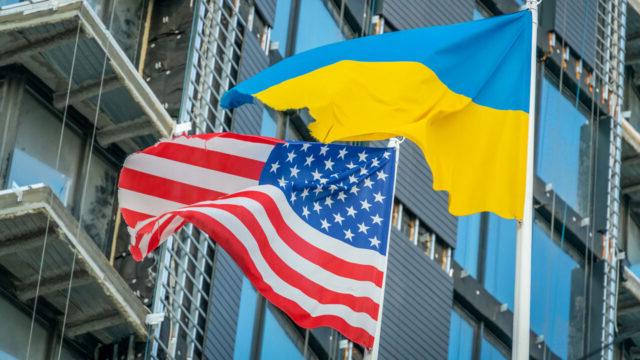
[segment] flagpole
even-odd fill
[[[532,15],[531,64],[528,136],[524,211],[522,221],[517,225],[515,284],[514,295],[515,304],[513,325],[512,360],[522,360],[529,359],[530,341],[530,310],[531,276],[532,237],[533,215],[533,161],[534,157],[536,93],[537,41],[537,27],[538,23],[537,0],[527,0],[527,6]]]
[[[383,308],[386,286],[386,281],[388,269],[388,263],[390,246],[391,238],[390,240],[391,228],[395,225],[390,222],[387,238],[385,262],[385,268],[381,290],[381,294],[380,303],[373,347],[370,351],[365,349],[363,360],[378,360]],[[395,154],[394,181],[391,200],[392,202],[391,210],[389,214],[389,219],[392,220],[393,208],[393,202],[395,198],[395,192],[397,180],[397,171],[399,159],[400,144],[405,140],[403,139],[393,138],[389,140],[388,147],[393,147],[396,149]]]

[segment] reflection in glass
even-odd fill
[[[258,295],[256,291],[246,277],[243,278],[238,314],[234,350],[234,360],[249,360],[251,357],[252,338],[254,330],[254,324],[256,312],[256,307]]]
[[[116,182],[117,176],[116,169],[97,155],[93,154],[91,160],[91,165],[89,175],[86,179],[87,183],[86,192],[82,209],[82,225],[85,230],[106,254],[110,238],[108,234],[113,213],[113,207],[116,194]]]
[[[277,129],[277,125],[276,122],[270,114],[266,109],[263,110],[261,126],[260,135],[274,137],[276,136]]]
[[[278,0],[276,3],[276,10],[274,23],[273,27],[271,31],[271,41],[279,43],[278,50],[282,56],[286,56],[286,50],[289,26],[291,8],[291,4],[292,0]]]
[[[455,259],[472,277],[477,278],[480,235],[481,214],[476,214],[472,215],[458,217],[456,247],[454,257]]]
[[[488,338],[486,334],[483,335],[480,346],[481,347],[480,352],[480,360],[507,360],[507,356],[492,342],[496,341]]]
[[[513,298],[515,274],[516,221],[514,220],[507,220],[493,214],[489,214],[487,237],[484,279],[484,287],[490,293],[499,301],[507,304],[509,309],[513,310]]]
[[[565,97],[551,81],[545,76],[542,83],[538,137],[536,164],[536,173],[544,181],[553,185],[554,191],[575,210],[584,217],[588,212],[589,163],[591,127],[585,114],[576,108],[575,101]]]
[[[299,359],[303,359],[303,354],[298,344],[293,340],[292,333],[294,330],[292,324],[285,324],[285,321],[279,321],[278,316],[284,316],[274,314],[270,306],[267,306],[264,316],[264,323],[262,345],[260,352],[260,359],[289,359],[294,360]]]
[[[474,328],[465,317],[460,314],[457,308],[454,308],[451,314],[451,319],[449,340],[448,355],[448,360],[461,360],[472,359],[474,336]]]
[[[344,40],[345,38],[323,0],[300,0],[300,8],[297,32],[295,46],[295,53],[299,53],[313,48]]]

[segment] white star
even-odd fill
[[[355,163],[354,165],[353,162],[351,162],[347,164],[346,165],[347,168],[352,169],[356,167]]]
[[[385,159],[389,159],[390,157],[390,153],[389,151],[385,151],[385,154],[384,152],[383,156]]]
[[[315,160],[313,156],[314,155],[311,155],[305,158],[306,160],[304,166],[310,166],[313,161]]]
[[[297,200],[296,192],[292,192],[290,199],[290,200],[293,204],[295,201],[296,200]]]
[[[325,145],[320,148],[320,155],[321,155],[325,156],[327,151],[329,150],[329,147],[326,145]]]
[[[324,161],[325,165],[325,170],[332,170],[333,172],[333,165],[335,164],[329,157],[329,159]]]
[[[363,223],[357,225],[359,229],[358,228],[358,232],[363,232],[361,233],[367,234],[369,227],[365,225],[364,221]]]
[[[336,213],[338,214],[333,214],[334,218],[334,222],[336,222],[340,224],[341,225],[342,225],[342,221],[345,219],[339,214],[341,213]]]
[[[331,184],[329,187],[330,192],[332,193],[339,188],[334,184]]]
[[[313,190],[316,196],[318,196],[318,194],[322,192],[322,186],[320,185],[318,185],[315,190]]]
[[[280,179],[278,179],[279,186],[284,187],[282,188],[286,187],[287,183],[287,182],[284,177],[283,175]]]
[[[307,210],[309,209],[305,206],[301,209],[303,209],[303,211],[302,215],[306,217],[304,218],[308,218],[308,215],[311,213]]]
[[[370,206],[371,208],[371,203],[370,205],[366,199],[364,201],[360,201],[361,205],[361,208],[367,211],[369,211]]]
[[[319,180],[320,184],[324,184],[323,185],[327,183],[328,181],[328,179],[324,178],[320,178]]]
[[[371,166],[374,167],[378,167],[379,165],[379,160],[377,158],[373,158],[375,159],[372,159]]]
[[[351,231],[350,229],[346,229],[348,230],[344,231],[345,235],[345,238],[350,241],[352,241],[352,239],[354,235]]]
[[[377,236],[372,237],[374,238],[369,238],[370,244],[372,246],[376,246],[374,247],[379,248],[380,242],[381,244],[380,240],[377,239]]]
[[[376,172],[377,176],[377,179],[380,180],[386,181],[386,178],[389,176],[382,171],[384,170],[379,170],[381,171]]]
[[[305,151],[306,152],[308,148],[309,148],[311,144],[309,143],[304,143],[302,146],[301,150]]]
[[[375,216],[371,216],[373,224],[376,224],[381,225],[381,221],[384,219],[380,217],[376,214]]]
[[[355,218],[355,214],[358,212],[353,208],[355,207],[351,206],[347,208],[346,207],[347,212],[347,216],[353,216],[351,217]]]
[[[294,151],[292,151],[287,154],[287,160],[285,161],[289,162],[293,162],[293,159],[297,156]]]
[[[286,142],[282,145],[286,148],[288,148],[290,144],[287,142]]]
[[[349,182],[352,183],[357,183],[357,177],[354,175],[350,175],[349,178]]]
[[[357,186],[353,186],[350,190],[350,192],[356,195],[359,193],[357,192],[361,190],[357,187]]]
[[[378,202],[383,203],[383,201],[386,197],[381,194],[381,192],[377,192],[379,193],[374,194],[375,200],[374,198],[374,202]]]
[[[313,177],[314,180],[320,180],[322,174],[316,169],[315,168],[314,172],[311,173]]]
[[[293,168],[290,168],[291,173],[291,177],[296,177],[297,179],[297,176],[300,170],[297,168],[297,164],[296,166],[295,164]]]
[[[319,215],[319,211],[320,212],[322,208],[319,203],[320,202],[314,202],[313,205],[313,210],[316,211]]]
[[[344,148],[339,151],[338,158],[345,160],[344,159],[345,155],[348,153],[346,149],[347,148]]]
[[[366,159],[368,155],[364,150],[360,153],[358,153],[359,159],[359,161],[364,161],[362,162],[366,161]]]
[[[309,194],[308,188],[304,188],[302,193],[301,194],[302,199],[304,200]]]
[[[321,224],[322,222],[321,228],[326,230],[327,231],[329,230],[329,226],[330,226],[329,222],[325,218],[321,220]]]
[[[338,200],[340,200],[344,202],[347,196],[345,195],[343,191],[340,191],[337,196]]]
[[[361,167],[363,168],[360,168],[360,175],[363,175],[367,174],[367,170],[368,171],[365,167]]]
[[[276,162],[272,164],[271,163],[271,167],[270,172],[276,173],[277,169],[280,167],[279,162],[278,160],[277,162]]]
[[[325,200],[325,205],[327,205],[330,209],[331,207],[331,206],[334,202],[331,198],[331,196],[328,196]]]
[[[364,186],[369,188],[372,189],[373,181],[370,180],[370,178],[365,178],[364,182]]]

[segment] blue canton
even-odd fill
[[[304,142],[288,142],[276,146],[271,153],[260,178],[260,184],[269,184],[279,187],[284,193],[295,212],[310,225],[322,232],[353,246],[374,250],[386,256],[391,207],[393,202],[393,189],[396,153],[394,148],[377,148]]]

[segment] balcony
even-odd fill
[[[2,277],[10,279],[16,297],[23,302],[28,302],[37,296],[54,315],[63,319],[66,312],[65,335],[73,339],[90,333],[103,343],[110,343],[133,333],[141,337],[147,336],[145,318],[148,310],[136,296],[89,236],[48,187],[42,184],[10,190],[0,191],[0,267],[4,273]],[[70,297],[67,304],[68,293]]]
[[[64,109],[66,104],[70,104],[73,108],[92,121],[97,121],[97,140],[103,148],[115,143],[128,153],[154,143],[160,137],[168,137],[171,133],[175,123],[141,77],[114,38],[89,5],[81,0],[58,1],[23,2],[0,8],[0,44],[11,44],[0,49],[0,67],[8,65],[20,65],[26,68],[54,91],[52,104],[59,109]]]

